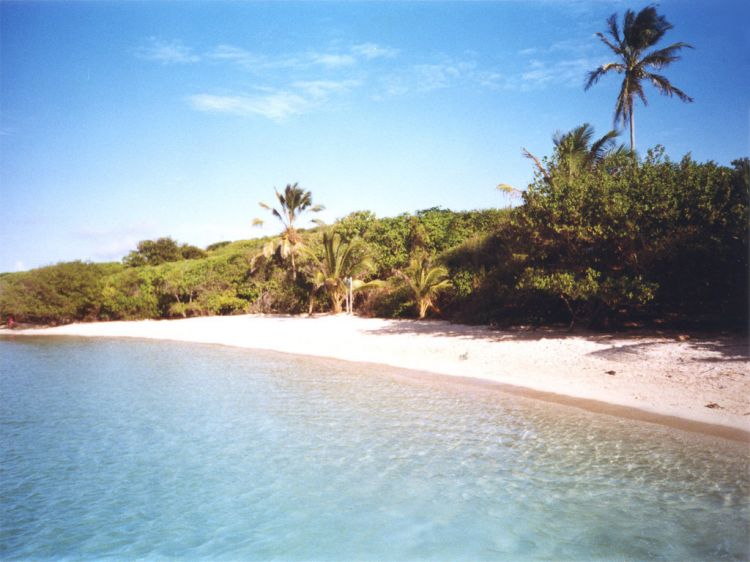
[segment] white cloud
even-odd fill
[[[298,81],[293,83],[293,86],[313,98],[319,99],[326,98],[334,94],[344,93],[360,85],[361,81],[355,80],[332,81],[324,80],[315,80],[311,81]]]
[[[567,86],[582,86],[586,73],[597,65],[588,58],[577,58],[573,59],[548,62],[537,60],[531,60],[529,68],[520,75],[522,89],[535,89],[558,85]]]
[[[392,58],[396,56],[399,51],[395,49],[378,45],[374,43],[363,43],[352,46],[351,50],[355,55],[360,56],[368,60],[379,58]]]
[[[260,60],[257,56],[244,49],[230,45],[226,45],[222,44],[214,48],[208,55],[211,58],[221,60],[226,60],[243,64],[253,64]]]
[[[438,62],[413,65],[401,71],[394,72],[381,77],[380,82],[383,88],[383,93],[374,95],[375,99],[380,99],[384,97],[405,95],[415,92],[429,92],[434,90],[443,89],[466,83],[479,84],[479,71],[475,62],[466,60],[446,60]]]
[[[188,64],[200,61],[200,57],[194,54],[191,48],[187,47],[177,40],[167,41],[153,37],[149,39],[148,44],[141,47],[137,50],[137,54],[142,58],[150,60],[154,60],[163,64]]]
[[[223,44],[216,47],[208,53],[208,57],[214,60],[219,60],[231,62],[249,70],[254,70],[278,68],[305,68],[315,66],[320,66],[331,69],[353,66],[357,63],[357,59],[351,54],[345,53],[335,53],[312,51],[302,54],[288,54],[273,56],[260,55],[232,45]]]
[[[254,94],[220,95],[203,93],[190,96],[186,100],[197,111],[231,114],[243,116],[258,115],[275,121],[282,121],[292,116],[302,114],[326,103],[334,96],[343,94],[360,85],[359,80],[302,80],[293,82],[283,89],[257,88],[260,93]]]
[[[205,55],[209,59],[233,63],[247,70],[264,70],[278,68],[290,68],[299,66],[302,64],[299,58],[294,56],[284,56],[270,57],[266,55],[254,53],[245,49],[231,45],[223,44],[216,47]]]
[[[330,68],[336,68],[350,66],[354,65],[356,63],[356,59],[352,55],[346,54],[309,53],[310,60],[315,64]]]
[[[23,261],[16,261],[14,264],[14,269],[12,269],[16,272],[26,271],[27,270],[27,266],[25,265]]]
[[[290,116],[304,113],[310,106],[310,101],[300,95],[287,91],[279,91],[268,94],[258,95],[223,95],[201,94],[189,96],[188,101],[193,108],[200,111],[216,113],[224,113],[244,116],[257,115],[276,121],[282,121]]]

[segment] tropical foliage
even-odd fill
[[[631,10],[626,10],[621,30],[615,13],[607,21],[609,38],[599,31],[596,36],[617,56],[615,61],[606,63],[589,73],[585,86],[586,91],[603,76],[612,72],[624,75],[615,105],[614,122],[630,123],[630,151],[635,151],[634,105],[637,96],[645,105],[649,104],[643,89],[643,82],[648,81],[663,95],[676,96],[684,102],[692,102],[693,99],[658,72],[680,59],[679,52],[685,48],[692,48],[689,44],[682,42],[674,43],[666,47],[650,51],[673,26],[662,16],[658,15],[655,7],[648,6],[636,14]]]
[[[598,166],[606,156],[614,152],[625,153],[624,147],[616,145],[615,140],[619,133],[613,129],[600,138],[592,141],[594,134],[594,129],[589,123],[585,123],[566,133],[557,132],[553,137],[554,148],[552,161],[545,166],[541,160],[527,150],[523,149],[524,156],[532,160],[538,173],[548,182],[552,180],[553,176],[566,176],[570,179],[585,171],[590,171]],[[506,191],[513,188],[504,184],[498,187]]]
[[[323,205],[313,205],[311,192],[303,190],[296,184],[287,184],[283,193],[275,189],[275,193],[279,206],[275,208],[263,202],[259,203],[261,207],[267,210],[282,223],[282,231],[277,242],[269,241],[264,248],[264,254],[268,257],[276,249],[283,259],[289,258],[292,278],[296,280],[297,270],[295,258],[303,246],[303,239],[299,234],[296,227],[296,221],[305,211],[314,212],[319,212],[323,210]],[[256,225],[262,225],[263,221],[257,217],[252,223]]]
[[[435,301],[439,293],[447,290],[452,286],[448,276],[448,270],[443,266],[432,266],[428,257],[413,258],[409,267],[405,272],[397,271],[397,277],[408,289],[411,296],[414,300],[419,320],[424,319],[429,309],[437,310]]]
[[[366,285],[359,277],[364,276],[373,268],[372,262],[367,255],[365,244],[359,237],[346,242],[337,231],[324,231],[322,237],[322,242],[318,252],[308,251],[309,260],[308,265],[309,277],[312,287],[310,295],[309,313],[313,312],[315,298],[320,291],[324,292],[330,300],[331,308],[334,313],[340,313],[349,288],[347,280],[352,279],[352,289],[360,289]]]
[[[205,257],[206,253],[201,249],[191,245],[185,244],[180,245],[170,237],[164,237],[156,240],[145,240],[138,243],[137,249],[129,253],[123,260],[125,264],[132,267],[136,267],[146,265],[159,265],[163,263],[191,259],[197,259]]]

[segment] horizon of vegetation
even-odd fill
[[[65,262],[28,271],[0,274],[0,316],[22,322],[49,324],[77,321],[164,318],[255,312],[300,313],[318,311],[341,312],[351,283],[357,313],[385,317],[439,317],[462,322],[504,325],[558,323],[603,328],[650,326],[693,326],[746,329],[748,318],[748,237],[746,221],[750,207],[750,158],[734,160],[731,167],[693,161],[689,155],[674,163],[658,146],[641,159],[615,145],[613,138],[594,140],[594,131],[586,124],[555,138],[553,157],[535,160],[535,181],[523,192],[511,191],[521,199],[517,206],[457,212],[437,207],[380,219],[368,210],[355,211],[331,224],[299,229],[299,219],[316,208],[311,193],[292,183],[276,194],[275,206],[261,204],[281,226],[278,236],[214,243],[202,249],[168,238],[143,241],[119,263]]]

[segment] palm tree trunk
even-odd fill
[[[631,152],[635,155],[635,134],[634,117],[632,107],[629,113],[630,135],[630,140]]]
[[[431,303],[429,299],[423,298],[418,300],[418,319],[421,320],[425,318],[428,309]]]

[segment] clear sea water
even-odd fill
[[[0,559],[375,560],[553,560],[628,559],[694,560],[749,559],[750,489],[748,445],[489,391],[405,378],[388,369],[219,347],[146,341],[0,338]]]

